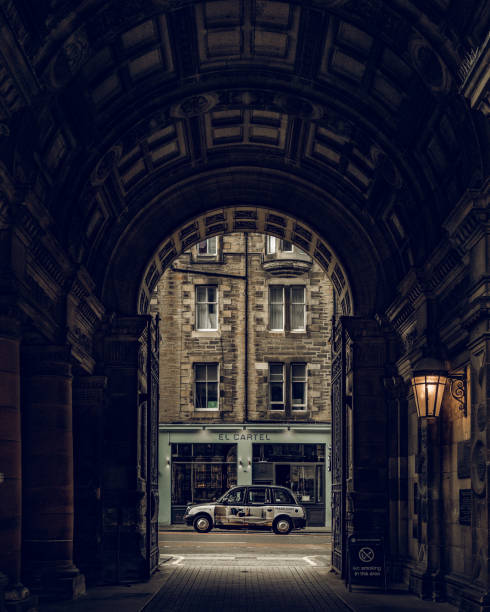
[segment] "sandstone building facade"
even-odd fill
[[[236,483],[284,484],[303,497],[310,525],[330,525],[330,490],[329,455],[331,448],[330,338],[334,305],[333,285],[320,266],[297,246],[276,237],[253,233],[234,233],[207,239],[179,257],[163,275],[152,301],[152,310],[160,319],[160,452],[170,459],[170,465],[160,477],[160,522],[178,521],[188,503],[202,502],[219,496]]]

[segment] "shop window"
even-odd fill
[[[172,444],[172,505],[185,505],[191,503],[200,503],[219,498],[230,488],[236,485],[236,444],[184,444]]]
[[[307,409],[307,363],[292,363],[288,365],[283,363],[269,363],[269,404],[270,410],[285,410],[286,406],[290,406],[293,411],[302,411]],[[285,395],[286,383],[285,376],[289,378],[289,393],[287,398]]]
[[[277,285],[269,285],[269,328],[273,331],[281,331],[285,330],[294,331],[304,331],[306,328],[306,309],[305,286],[301,285],[293,285],[289,286]]]
[[[280,363],[271,363],[269,366],[269,383],[270,405],[270,409],[276,411],[285,409],[284,386],[284,364]]]
[[[196,410],[204,410],[213,411],[219,409],[218,376],[218,372],[219,368],[217,363],[194,363],[195,381],[195,391],[194,404]]]
[[[210,285],[198,285],[196,288],[196,326],[198,330],[218,330],[217,307],[217,287]]]
[[[209,238],[199,243],[197,248],[197,252],[198,256],[217,256],[217,236]]]
[[[293,363],[291,366],[291,404],[292,410],[306,410],[307,406],[307,372],[305,363]]]

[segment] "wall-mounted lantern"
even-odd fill
[[[441,405],[446,384],[449,382],[451,396],[459,402],[459,407],[463,412],[466,417],[466,379],[464,375],[447,374],[447,371],[423,370],[413,371],[412,383],[418,418],[439,417]]]

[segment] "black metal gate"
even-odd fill
[[[334,326],[332,336],[332,442],[332,565],[344,578],[346,566],[346,536],[345,521],[346,499],[346,445],[345,434],[346,428],[345,405],[345,332],[340,320]]]
[[[159,322],[158,318],[147,317],[146,327],[140,339],[139,364],[140,411],[141,427],[143,433],[142,437],[140,465],[141,475],[145,480],[146,485],[145,532],[145,556],[147,568],[147,575],[150,576],[157,569],[159,561],[158,534],[158,508],[159,504],[158,483],[158,434],[159,412],[159,394],[158,390],[159,374]]]
[[[159,394],[158,390],[159,378],[159,320],[158,316],[149,320],[147,341],[148,345],[147,390],[148,401],[147,418],[147,537],[147,552],[148,570],[149,576],[157,569],[159,561],[158,534],[158,510],[159,504],[158,481],[158,435],[159,413]]]

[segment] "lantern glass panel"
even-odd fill
[[[419,417],[438,417],[440,413],[440,409],[447,377],[445,374],[431,373],[417,373],[412,380],[417,411]]]

